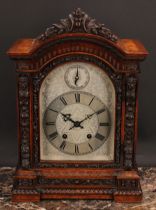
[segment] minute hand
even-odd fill
[[[81,123],[88,119],[89,119],[95,114],[100,114],[105,111],[105,108],[103,108],[89,115],[86,115],[88,116],[83,119],[84,120],[78,121]]]
[[[82,120],[78,122],[81,123],[88,119],[89,119],[97,112],[95,112],[89,115],[86,116],[88,117],[86,117]]]

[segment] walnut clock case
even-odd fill
[[[137,134],[138,92],[138,74],[140,71],[139,64],[148,54],[145,48],[139,41],[128,39],[120,39],[107,28],[78,8],[73,11],[67,19],[63,19],[59,23],[54,24],[38,37],[34,39],[24,39],[18,40],[8,51],[8,55],[16,62],[17,82],[17,100],[19,157],[13,185],[12,196],[12,201],[38,201],[42,199],[113,199],[118,202],[138,202],[142,200],[142,195],[135,157]]]

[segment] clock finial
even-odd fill
[[[112,33],[110,29],[106,28],[105,25],[98,22],[93,18],[89,17],[81,8],[77,8],[70,14],[69,14],[68,18],[60,20],[60,23],[52,24],[52,26],[46,29],[46,31],[38,37],[36,38],[39,40],[44,40],[59,34],[68,33],[83,33],[96,34],[105,38],[113,42],[116,42],[118,39],[116,35]]]

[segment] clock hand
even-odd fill
[[[91,118],[96,112],[93,113],[89,115],[86,115],[88,116],[83,119],[84,120],[79,121],[75,121],[74,125],[68,130],[70,130],[74,128],[75,127],[79,127],[83,129],[84,127],[80,124],[86,120]]]
[[[91,114],[87,115],[88,116],[83,119],[84,120],[78,121],[79,125],[79,127],[81,127],[81,123],[87,120],[87,119],[91,119],[91,118],[94,114],[98,114],[104,111],[106,109],[103,109],[99,110]]]
[[[88,119],[92,119],[90,118],[97,112],[95,112],[89,115],[86,115],[88,116],[83,119],[84,120],[79,121],[80,124],[86,120]]]
[[[94,112],[95,113],[93,113],[89,115],[86,116],[88,117],[86,117],[82,120],[79,122],[81,123],[86,120],[91,118],[94,114],[100,114],[106,110],[107,109],[103,108],[99,110]]]
[[[71,130],[76,127],[76,128],[79,127],[82,129],[85,127],[81,126],[79,121],[76,121],[73,126],[68,129]]]
[[[69,130],[73,129],[74,127],[78,127],[83,128],[83,126],[81,126],[79,121],[75,121],[71,118],[71,114],[67,114],[61,113],[62,117],[63,115],[63,119],[66,123],[66,121],[70,121],[74,124],[73,125]]]
[[[71,114],[67,114],[61,113],[62,117],[63,115],[63,119],[66,123],[66,121],[72,121],[70,122],[74,123],[76,122],[71,118]]]
[[[75,84],[77,87],[77,82],[79,79],[79,75],[78,68],[77,66],[77,70],[75,78]]]

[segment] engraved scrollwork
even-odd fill
[[[98,23],[95,19],[88,16],[88,14],[87,14],[79,8],[77,8],[71,14],[70,13],[68,18],[60,20],[60,23],[52,24],[52,26],[51,27],[46,29],[45,33],[41,34],[37,39],[38,40],[44,40],[55,35],[66,33],[72,33],[79,32],[96,34],[101,36],[113,42],[116,42],[118,38],[117,37],[116,35],[112,33],[110,29],[106,28],[104,24]]]

